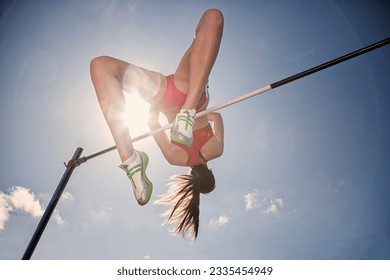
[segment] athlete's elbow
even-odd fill
[[[177,160],[177,158],[171,155],[165,155],[165,157],[167,161],[170,165],[175,165],[179,166],[183,164],[180,164]]]
[[[172,152],[171,149],[167,148],[163,149],[162,148],[163,154],[168,163],[172,165],[176,165],[175,160],[175,156]]]
[[[224,147],[223,145],[219,145],[221,146],[219,147],[215,150],[215,158],[217,158],[221,156],[222,156],[222,155],[224,151]]]
[[[167,162],[171,165],[175,165],[175,161],[173,159],[169,158],[166,157]]]

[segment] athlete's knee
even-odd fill
[[[91,60],[90,65],[90,71],[92,79],[92,80],[99,79],[112,79],[110,78],[118,79],[121,74],[121,71],[123,71],[123,66],[120,62],[120,61],[108,56],[100,56]]]
[[[91,76],[92,78],[96,78],[105,72],[107,72],[108,68],[109,60],[110,58],[106,56],[98,56],[100,57],[96,57],[90,61],[90,70]]]
[[[203,19],[206,23],[218,28],[223,28],[224,21],[223,14],[220,10],[216,9],[209,9],[205,11],[202,17],[203,17]]]

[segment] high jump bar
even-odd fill
[[[268,91],[302,78],[348,60],[358,56],[386,45],[390,43],[390,36],[388,38],[373,44],[354,51],[314,67],[273,83],[253,91],[241,96],[215,106],[209,108],[196,114],[196,118],[203,116],[240,102]],[[131,140],[132,143],[136,142],[143,139],[171,128],[173,124],[168,124],[162,127],[146,133],[132,139]],[[83,157],[79,159],[80,164],[88,160],[106,153],[115,150],[116,146],[111,147],[96,153],[89,156]]]

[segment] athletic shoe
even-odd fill
[[[196,111],[195,109],[190,110],[184,109],[182,109],[176,116],[171,134],[171,140],[183,145],[189,147],[192,145],[192,134],[194,122],[195,121],[194,119]]]
[[[145,205],[150,200],[153,188],[153,184],[148,178],[146,174],[146,168],[148,164],[148,158],[147,154],[141,151],[141,152],[135,150],[134,152],[137,153],[137,159],[130,164],[123,163],[119,167],[125,171],[132,184],[135,197],[139,205]]]

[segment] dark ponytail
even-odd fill
[[[215,187],[215,181],[214,176],[210,169],[207,168],[207,166],[202,164],[203,165],[197,165],[191,168],[191,172],[187,175],[183,174],[174,176],[170,178],[169,189],[160,199],[155,202],[157,204],[164,205],[168,207],[167,211],[163,215],[165,224],[177,224],[176,228],[171,231],[175,234],[181,234],[184,238],[188,237],[194,240],[197,238],[199,226],[199,217],[200,193],[210,193]]]

